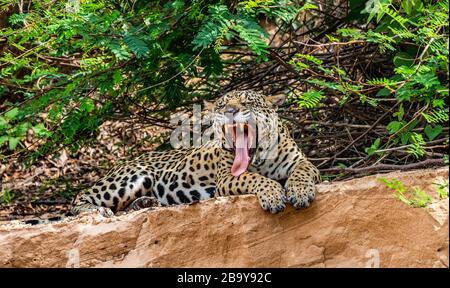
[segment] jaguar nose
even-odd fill
[[[235,107],[228,107],[225,112],[228,114],[229,112],[229,114],[233,114],[233,115],[239,112],[239,109]]]

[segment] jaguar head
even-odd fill
[[[266,97],[261,93],[249,90],[236,90],[225,94],[215,102],[212,109],[213,115],[213,128],[215,135],[221,139],[222,147],[230,151],[234,154],[234,159],[231,171],[232,175],[237,177],[247,170],[255,155],[255,151],[262,151],[273,146],[274,141],[278,140],[278,116],[274,108],[274,104],[279,104],[281,97],[277,96]]]

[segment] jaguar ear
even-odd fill
[[[286,99],[286,96],[283,94],[277,94],[279,95],[267,96],[265,97],[266,101],[270,106],[275,107],[281,106],[281,105],[285,103]]]
[[[211,112],[214,110],[214,106],[215,106],[213,102],[204,100],[203,102],[203,106],[205,110],[207,110]]]

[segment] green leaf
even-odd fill
[[[424,130],[425,133],[428,139],[431,141],[441,134],[443,130],[443,128],[441,125],[437,125],[434,127],[433,127],[429,124],[427,124]]]
[[[26,134],[29,128],[31,128],[31,123],[29,122],[23,122],[13,127],[12,131],[12,135],[19,137],[24,137]]]
[[[122,75],[121,70],[115,70],[112,76],[113,80],[113,83],[116,84],[120,82],[123,78]]]
[[[0,116],[0,132],[1,130],[5,130],[9,128],[10,128],[10,124],[8,123],[7,119],[4,119],[6,118]]]
[[[122,60],[127,60],[129,59],[131,55],[129,51],[127,51],[127,46],[119,43],[120,42],[114,39],[109,43],[105,44],[108,48],[114,55],[119,61]]]
[[[183,9],[185,4],[184,1],[179,0],[175,0],[177,1],[172,2],[172,6],[175,11],[178,11]]]
[[[425,155],[425,151],[424,147],[426,143],[425,142],[422,135],[418,133],[414,132],[411,133],[410,141],[412,145],[409,147],[408,147],[407,151],[412,155],[418,159],[424,156]]]
[[[20,141],[20,138],[18,137],[8,137],[9,142],[9,146],[8,147],[10,151],[14,150]]]
[[[300,95],[297,102],[299,106],[300,107],[304,108],[308,108],[310,109],[315,107],[319,104],[323,97],[323,92],[321,91],[310,90],[310,91],[305,92]]]
[[[395,121],[391,121],[386,127],[387,131],[388,129],[389,134],[393,134],[400,130],[405,124],[404,122]]]
[[[18,114],[19,113],[19,109],[18,108],[14,108],[10,110],[4,114],[7,119],[10,120],[14,120]]]
[[[397,90],[395,95],[398,100],[401,101],[409,101],[418,94],[418,90],[416,90],[412,87],[415,86],[411,83],[407,83],[399,89]]]
[[[343,169],[348,168],[346,167],[348,166],[343,163],[339,163],[341,162],[337,163],[337,166]]]
[[[89,98],[83,98],[81,101],[80,106],[80,110],[88,113],[92,111],[95,107],[93,100]]]
[[[2,135],[4,136],[0,136],[0,146],[1,146],[6,142],[7,142],[9,137],[6,135]]]
[[[402,145],[406,145],[408,143],[411,136],[411,132],[402,132],[401,134],[400,132],[399,138],[400,136],[400,140],[402,144]]]
[[[444,99],[434,99],[432,102],[433,109],[434,108],[444,108],[445,103]]]
[[[439,110],[434,110],[430,112],[427,113],[423,112],[421,113],[428,123],[441,123],[448,122],[449,118],[448,114],[450,110],[446,109],[441,109]]]
[[[294,55],[296,56],[294,57],[304,59],[309,61],[317,65],[321,65],[323,62],[323,61],[311,55],[307,54],[304,54],[298,53]]]
[[[371,146],[364,149],[365,151],[368,155],[369,156],[373,155],[378,149],[381,142],[381,139],[379,138],[377,138]]]
[[[227,6],[223,5],[212,5],[208,7],[208,11],[209,15],[205,18],[197,34],[192,42],[194,46],[194,50],[201,48],[205,48],[212,44],[222,34],[221,31],[225,31],[234,25],[232,22],[233,18],[234,18],[228,10]]]
[[[144,41],[137,37],[133,35],[127,35],[124,37],[124,41],[130,50],[134,53],[137,58],[142,58],[148,55],[150,50],[149,49]]]
[[[421,84],[426,88],[433,88],[431,87],[436,86],[440,85],[440,81],[439,80],[434,73],[430,72],[428,73],[419,73],[413,76],[413,80]]]
[[[411,192],[412,196],[410,199],[413,207],[419,207],[423,208],[429,205],[432,201],[432,197],[418,187],[413,187]]]
[[[384,89],[380,89],[377,93],[376,96],[387,96],[391,94],[391,90],[387,88],[382,88]]]
[[[379,180],[380,181],[387,187],[393,189],[398,193],[404,194],[406,191],[407,190],[405,186],[402,182],[395,178],[391,180],[388,179],[383,177],[380,177]]]
[[[353,28],[341,28],[336,31],[336,32],[340,34],[345,37],[351,37],[352,40],[359,39],[363,38],[363,35],[359,29]]]
[[[37,135],[42,137],[46,137],[50,135],[49,131],[46,129],[43,123],[40,123],[32,127],[33,132],[37,134]]]
[[[393,112],[393,116],[398,118],[399,122],[400,121],[402,120],[404,115],[404,111],[403,104],[401,104],[399,109],[400,110],[394,113]]]
[[[421,0],[403,0],[401,3],[402,8],[406,11],[405,12],[409,15],[413,14],[413,12],[417,11],[421,11],[423,8],[423,4]]]
[[[240,38],[243,39],[255,54],[264,58],[267,58],[263,55],[267,54],[267,49],[268,47],[264,39],[268,37],[267,32],[253,19],[249,17],[245,17],[236,20],[237,25],[232,28],[238,32]]]
[[[436,191],[439,198],[439,199],[443,199],[448,198],[449,192],[449,184],[448,180],[447,180],[442,183],[433,183],[433,187],[434,186]]]

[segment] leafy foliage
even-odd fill
[[[384,69],[379,77],[354,79],[345,69],[335,66],[324,65],[324,61],[313,54],[299,55],[294,56],[289,64],[300,73],[309,70],[320,76],[305,80],[311,85],[312,92],[322,88],[324,92],[339,96],[340,104],[352,103],[353,99],[357,99],[362,103],[377,107],[382,101],[390,101],[393,106],[390,119],[385,125],[388,135],[384,137],[377,137],[370,147],[365,148],[365,152],[370,156],[382,157],[383,153],[374,153],[378,151],[394,151],[396,146],[407,146],[406,152],[418,159],[425,156],[427,143],[425,139],[432,141],[446,136],[443,128],[448,126],[448,66],[448,1],[393,0],[367,1],[364,6],[356,1],[350,1],[350,8],[362,13],[354,17],[356,24],[347,22],[328,37],[333,43],[314,44],[314,54],[319,49],[334,49],[337,54],[341,47],[355,45],[376,46],[380,54],[390,55],[391,69]],[[320,102],[310,100],[306,106],[303,100],[305,93],[300,93],[298,106],[311,109],[324,105]],[[405,106],[414,107],[414,111],[405,112]]]
[[[0,193],[0,204],[8,204],[12,202],[15,197],[14,192],[8,189],[3,189]]]
[[[384,178],[380,178],[380,181],[389,188],[395,190],[395,197],[402,202],[410,206],[424,208],[428,206],[432,201],[432,197],[424,191],[418,187],[412,187],[412,190],[408,191],[404,184],[397,179],[388,180]]]
[[[365,148],[365,152],[370,156],[374,154],[378,149],[380,145],[381,139],[379,138],[378,137],[370,147]]]
[[[290,1],[246,1],[235,4],[228,1],[122,1],[85,0],[81,1],[31,1],[25,7],[22,1],[2,1],[1,10],[7,11],[7,21],[0,31],[0,95],[2,101],[0,119],[0,148],[3,156],[22,154],[31,151],[34,158],[50,154],[62,146],[68,147],[74,151],[89,143],[102,123],[109,119],[125,119],[145,122],[156,125],[166,125],[172,111],[178,107],[185,107],[195,101],[214,97],[219,90],[222,79],[227,77],[226,65],[231,66],[237,62],[221,59],[220,52],[232,45],[239,45],[240,49],[249,51],[252,57],[263,61],[267,59],[267,33],[260,25],[259,19],[264,17],[273,21],[290,21],[300,10],[308,7],[301,3]]]
[[[31,1],[25,6],[22,1],[0,1],[0,8],[7,16],[0,31],[0,156],[6,158],[26,155],[35,158],[51,154],[64,146],[74,151],[93,142],[100,125],[110,119],[122,119],[171,128],[168,120],[174,111],[187,111],[191,104],[212,99],[224,90],[234,88],[263,88],[269,93],[288,93],[294,105],[315,120],[325,124],[331,116],[350,106],[362,115],[368,110],[379,112],[380,122],[374,123],[361,116],[360,123],[343,123],[369,128],[370,133],[360,139],[349,130],[347,134],[356,141],[347,147],[363,162],[382,163],[386,156],[397,153],[400,163],[419,161],[431,155],[448,160],[447,152],[441,150],[448,148],[448,1],[414,0],[387,0],[365,1],[349,0],[336,11],[348,6],[343,16],[320,1],[281,0],[215,1],[153,1],[95,0],[69,1]],[[342,62],[355,59],[350,67],[358,67],[356,73]],[[336,103],[338,110],[327,109],[331,103]],[[244,78],[253,71],[257,71],[251,80]],[[318,114],[318,109],[329,110],[326,115]],[[437,154],[431,147],[441,147]],[[351,162],[340,159],[352,168]],[[269,30],[276,26],[276,33]]]
[[[439,199],[443,199],[448,198],[449,192],[449,181],[447,180],[441,183],[433,183],[434,186],[438,195]]]
[[[448,109],[442,109],[438,110],[432,110],[428,113],[422,112],[422,115],[428,123],[443,123],[448,122],[449,118],[448,113],[449,113]]]
[[[298,98],[298,104],[300,107],[307,108],[312,108],[316,106],[321,101],[323,97],[323,92],[321,91],[317,91],[311,90],[301,94]]]

